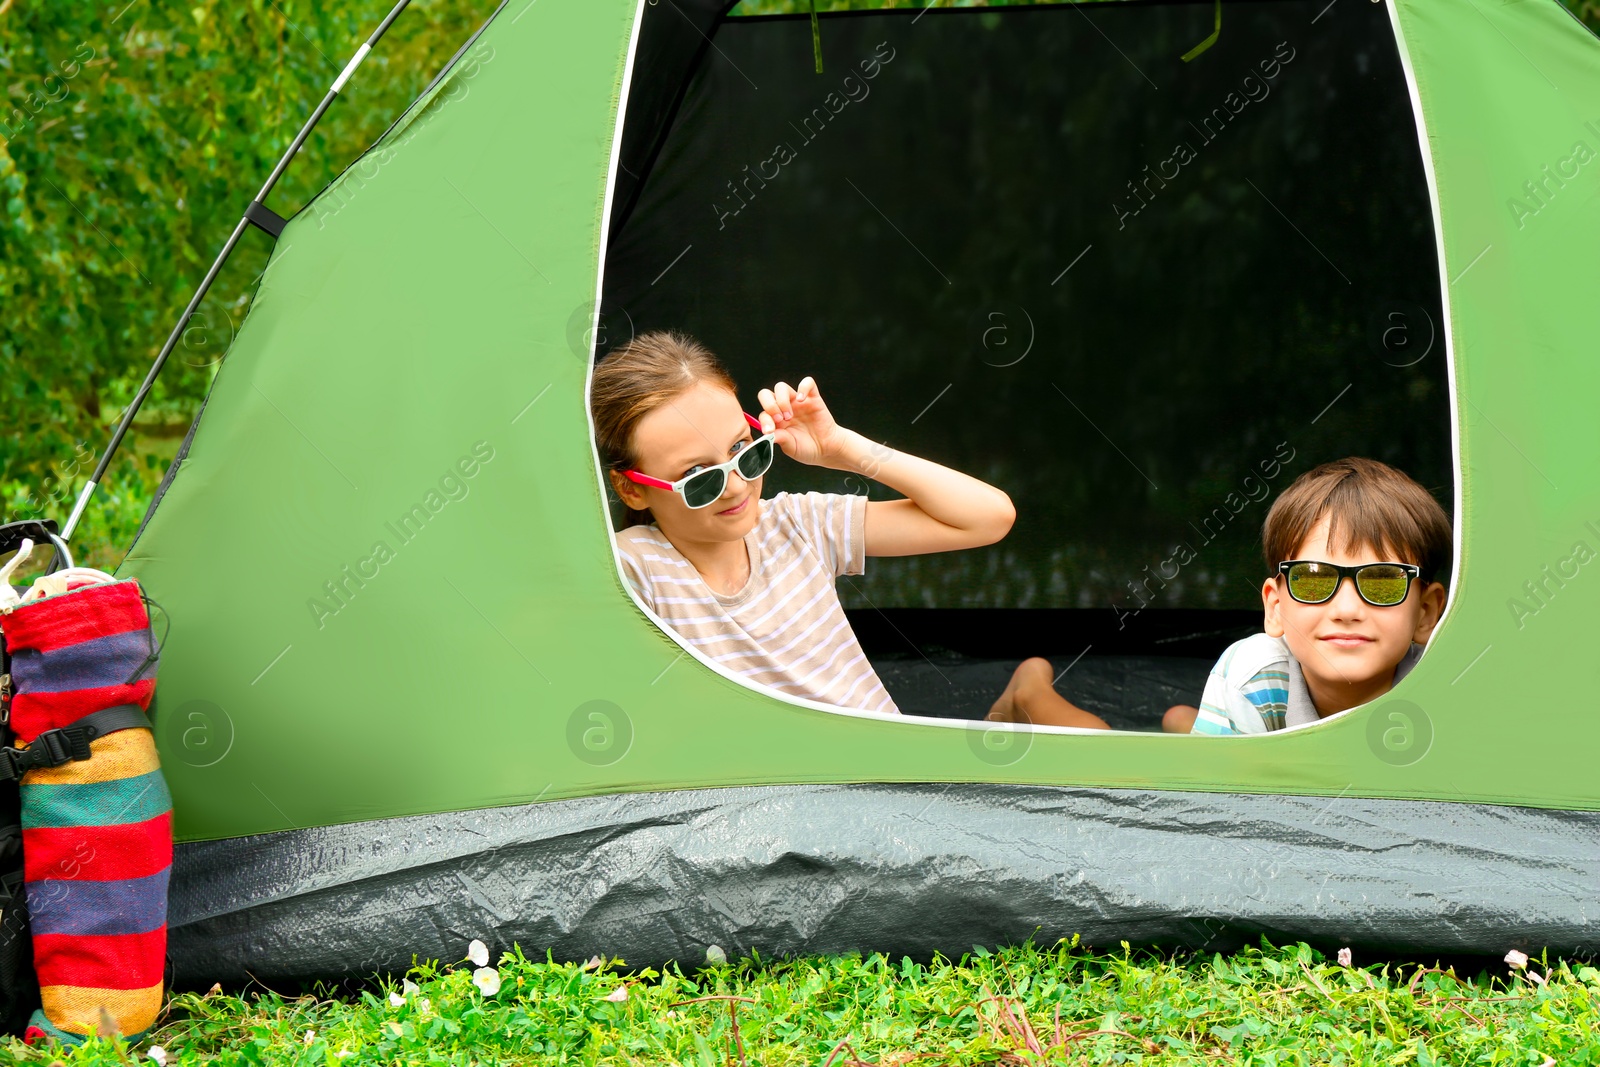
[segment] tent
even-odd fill
[[[1592,420],[1600,263],[1600,44],[1554,0],[1496,6],[1428,0],[1105,4],[823,15],[817,74],[809,19],[730,17],[719,0],[511,0],[369,151],[287,222],[236,341],[124,565],[171,619],[154,719],[176,814],[170,945],[179,982],[360,973],[458,954],[468,937],[573,959],[604,952],[641,964],[727,952],[955,951],[1033,936],[1221,947],[1258,936],[1457,952],[1600,949],[1588,912],[1600,874],[1591,649],[1600,594],[1600,485]],[[906,717],[807,706],[721,674],[648,618],[620,581],[584,397],[590,367],[628,330],[691,327],[734,365],[744,388],[814,369],[843,420],[1014,487],[1023,519],[1008,543],[946,559],[887,562],[841,592]],[[1148,715],[1202,679],[1208,659],[1250,625],[1261,503],[1303,468],[1352,451],[1400,462],[1451,504],[1457,539],[1447,614],[1420,666],[1388,697],[1307,729],[1234,740],[1160,735]],[[1042,651],[1059,657],[1062,690],[1123,716],[1109,734],[979,722],[1005,664]],[[780,460],[779,484],[815,485]]]

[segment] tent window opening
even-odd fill
[[[680,328],[706,343],[732,370],[749,405],[760,386],[813,374],[841,425],[1000,485],[1017,506],[1016,526],[999,545],[954,554],[869,560],[865,577],[842,581],[839,592],[862,644],[903,713],[980,719],[1021,658],[1051,657],[1062,694],[1122,729],[1155,730],[1167,705],[1196,702],[1218,652],[1261,626],[1261,523],[1271,502],[1300,472],[1345,455],[1371,456],[1408,472],[1453,511],[1450,399],[1433,219],[1414,115],[1384,6],[1227,0],[1217,43],[1187,62],[1180,58],[1214,29],[1213,3],[1128,3],[833,14],[820,19],[826,72],[816,74],[807,17],[707,18],[711,41],[674,69],[659,46],[634,75],[604,280],[599,352],[642,330]],[[778,458],[765,489],[893,496],[881,485]]]

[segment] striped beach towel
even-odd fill
[[[54,1039],[73,1044],[111,1024],[131,1038],[151,1028],[161,1008],[166,941],[166,900],[172,853],[171,803],[150,730],[135,728],[108,733],[89,742],[89,758],[30,770],[21,779],[21,812],[26,902],[31,916],[35,966],[43,1008],[34,1015],[24,1036],[30,1042]],[[20,744],[32,743],[44,731],[70,726],[89,715],[121,704],[147,709],[154,691],[157,652],[144,599],[135,581],[90,586],[16,607],[0,618],[11,666],[13,691],[9,722]]]

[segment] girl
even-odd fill
[[[761,390],[759,420],[742,412],[731,377],[706,348],[681,333],[655,332],[641,335],[607,356],[595,369],[590,395],[596,438],[610,483],[628,510],[627,527],[615,536],[624,572],[636,595],[690,645],[737,677],[796,696],[842,707],[898,711],[864,655],[843,613],[833,582],[838,576],[864,574],[864,557],[920,554],[993,544],[1008,532],[1016,515],[1007,494],[969,476],[877,444],[835,423],[811,377]],[[848,494],[783,493],[761,500],[762,477],[773,460],[774,445],[793,460],[870,477],[905,495],[906,500],[874,501]]]

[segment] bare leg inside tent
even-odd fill
[[[1042,725],[1111,729],[1103,719],[1073,704],[1058,694],[1053,687],[1053,668],[1047,660],[1035,656],[1023,662],[1016,670],[1006,688],[989,712],[987,719],[991,721],[1028,723]]]

